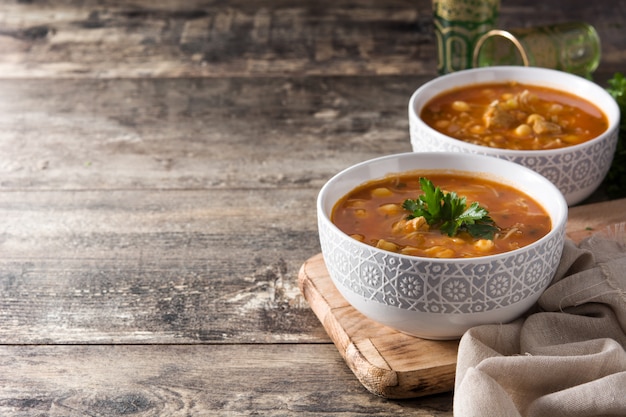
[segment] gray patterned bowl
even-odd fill
[[[410,99],[408,107],[411,145],[415,152],[461,152],[482,154],[509,160],[533,169],[552,181],[564,195],[569,206],[575,205],[591,195],[599,186],[608,172],[617,146],[620,112],[615,100],[602,88],[593,82],[578,76],[555,70],[543,68],[514,66],[485,67],[461,71],[438,77],[424,84],[414,92]],[[549,87],[570,92],[584,98],[598,106],[605,114],[609,121],[609,128],[601,135],[585,143],[564,148],[551,150],[527,151],[498,149],[472,144],[444,135],[424,123],[419,116],[424,105],[433,97],[447,90],[471,84],[512,81]]]
[[[559,263],[563,248],[568,209],[565,199],[555,186],[544,177],[529,169],[509,161],[475,154],[437,152],[433,153],[417,153],[412,152],[378,158],[355,165],[337,174],[323,186],[318,196],[317,209],[319,236],[324,260],[332,281],[343,296],[353,307],[371,319],[407,334],[430,339],[452,339],[460,337],[468,328],[482,324],[508,322],[520,316],[532,306],[551,281]],[[420,169],[431,170],[452,170],[468,172],[514,186],[537,200],[548,212],[552,221],[552,231],[535,243],[507,253],[476,258],[450,259],[423,258],[390,252],[361,243],[339,230],[330,220],[333,207],[340,198],[362,183],[390,174]]]

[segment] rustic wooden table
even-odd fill
[[[372,395],[356,380],[297,287],[297,272],[305,260],[319,252],[314,201],[322,184],[336,172],[354,163],[386,154],[410,151],[406,105],[412,91],[435,76],[435,51],[430,0],[163,0],[11,0],[0,3],[0,416],[311,415],[389,415],[452,416],[452,393],[396,402]],[[594,24],[602,40],[602,62],[594,77],[601,85],[617,71],[626,71],[626,2],[544,1],[503,0],[500,23],[508,27],[578,19]]]

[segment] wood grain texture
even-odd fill
[[[5,343],[161,343],[327,341],[297,289],[296,276],[299,266],[310,254],[319,251],[313,204],[315,193],[309,190],[289,189],[260,193],[232,190],[189,191],[21,192],[0,192],[0,283],[0,310],[6,319],[0,327],[0,342]],[[292,212],[300,213],[288,222],[283,221]],[[246,231],[237,236],[232,230]]]
[[[431,77],[313,77],[315,78],[209,79],[88,80],[31,80],[20,82],[0,79],[0,153],[0,190],[162,189],[301,188],[319,189],[330,176],[356,162],[389,153],[410,151],[406,105],[411,92]]]
[[[372,0],[324,0],[313,3],[282,0],[232,0],[227,3],[217,0],[198,0],[182,2],[173,0],[155,2],[150,0],[64,1],[29,0],[0,3],[0,72],[4,78],[107,78],[263,76],[283,76],[287,74],[320,75],[431,74],[435,72],[436,58],[430,0],[388,0],[383,2]],[[622,2],[613,3],[609,12],[602,4],[582,0],[568,1],[566,10],[557,2],[529,3],[522,0],[502,2],[499,27],[510,28],[552,23],[565,20],[579,20],[591,23],[599,30],[603,50],[601,67],[608,72],[624,69],[620,65],[626,58],[626,41],[623,36],[626,8]]]
[[[309,3],[270,0],[258,1],[231,0],[226,4],[217,0],[183,2],[123,1],[67,1],[54,3],[34,0],[28,2],[5,4],[0,7],[0,25],[3,29],[0,39],[0,49],[5,52],[0,59],[0,71],[7,77],[87,77],[108,78],[131,77],[208,77],[301,74],[424,74],[434,71],[434,46],[432,40],[430,3],[424,0],[419,4],[404,0],[393,0],[386,2],[344,0]]]
[[[354,416],[385,416],[406,413],[421,416],[452,416],[450,393],[417,400],[395,402],[371,395],[359,384],[332,345],[273,345],[187,346],[183,345],[147,346],[0,346],[0,416],[47,416],[51,417],[106,416],[251,416],[310,416],[331,415]]]

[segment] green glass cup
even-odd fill
[[[496,26],[500,8],[500,0],[432,0],[434,24],[438,55],[437,68],[439,75],[465,69],[471,68],[473,52],[477,41],[480,37]]]
[[[481,36],[476,43],[473,54],[473,67],[477,67],[501,65],[517,65],[543,67],[560,70],[589,78],[598,66],[601,58],[601,48],[600,39],[593,25],[581,22],[567,22],[552,25],[540,26],[507,30],[493,29]]]

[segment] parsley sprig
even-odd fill
[[[494,221],[489,215],[488,211],[475,201],[468,207],[464,196],[460,197],[454,192],[445,193],[426,178],[421,177],[419,181],[423,192],[417,199],[408,199],[404,201],[403,208],[409,212],[407,219],[423,217],[430,226],[438,227],[442,232],[452,237],[463,231],[468,232],[472,237],[477,238],[493,239],[495,233],[499,230]]]

